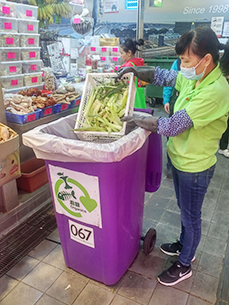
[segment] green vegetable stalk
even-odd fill
[[[109,83],[105,82],[99,82],[93,89],[90,96],[89,96],[83,112],[83,119],[81,123],[81,127],[73,130],[77,131],[92,131],[107,132],[109,133],[114,132],[118,132],[123,128],[123,123],[120,119],[125,113],[126,106],[128,95],[128,87],[126,83],[122,81],[117,83],[116,84],[112,78]]]

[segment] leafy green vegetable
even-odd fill
[[[128,87],[126,83],[122,81],[115,83],[112,78],[109,83],[101,81],[99,83],[97,80],[97,85],[93,89],[90,96],[89,96],[83,112],[83,124],[81,121],[82,127],[73,130],[82,131],[91,131],[114,132],[118,132],[122,129],[123,123],[120,119],[125,113],[126,106],[128,95]]]

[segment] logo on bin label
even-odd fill
[[[101,227],[101,220],[100,203],[99,190],[98,177],[92,176],[77,172],[49,165],[52,186],[54,197],[55,205],[57,213],[63,214],[86,223],[95,225]]]

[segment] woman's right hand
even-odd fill
[[[164,109],[166,113],[170,114],[170,107],[169,103],[167,103],[164,105]]]

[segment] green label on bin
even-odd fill
[[[56,210],[57,213],[66,215],[70,217],[95,226],[102,227],[100,207],[99,184],[98,177],[88,175],[70,170],[58,167],[51,165],[49,165],[50,176],[51,180],[53,194]]]

